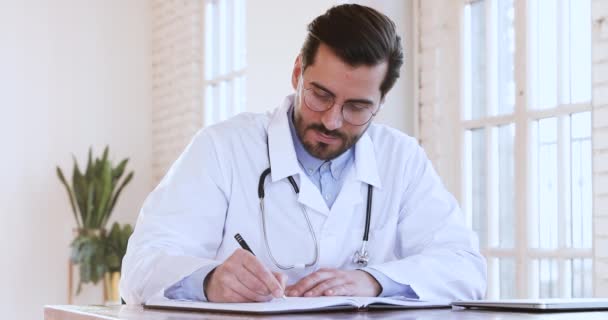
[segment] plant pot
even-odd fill
[[[120,304],[119,284],[121,273],[117,271],[115,272],[106,272],[104,275],[103,287],[104,291],[104,303],[107,305],[113,305]]]

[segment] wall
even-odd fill
[[[152,153],[153,179],[155,183],[161,180],[168,169],[202,125],[203,115],[202,101],[203,81],[202,77],[203,47],[203,14],[202,1],[177,1],[155,0],[150,2],[151,12],[151,30],[152,38],[150,50],[151,56],[152,113]]]
[[[67,304],[67,264],[72,231],[75,225],[65,192],[54,173],[56,164],[67,170],[72,166],[72,153],[82,162],[91,144],[99,154],[106,144],[110,145],[113,160],[131,157],[130,168],[136,172],[134,180],[125,190],[115,210],[114,220],[133,223],[143,200],[151,189],[149,67],[149,41],[148,2],[144,0],[99,0],[95,1],[67,0],[31,0],[9,1],[0,0],[0,143],[1,148],[0,211],[0,300],[3,319],[42,319],[43,304]],[[75,303],[101,303],[100,289],[87,287]]]
[[[593,80],[592,84],[593,88],[593,173],[594,211],[594,249],[595,261],[594,282],[595,296],[602,297],[608,297],[608,1],[592,0],[592,9],[593,28],[592,30]]]

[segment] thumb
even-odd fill
[[[285,289],[287,283],[288,277],[286,274],[279,272],[271,272],[278,281],[282,288]]]

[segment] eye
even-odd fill
[[[372,106],[370,105],[355,103],[349,103],[345,105],[345,109],[346,108],[351,112],[359,113],[370,112],[372,111]]]
[[[317,99],[324,100],[330,100],[332,99],[332,95],[323,90],[317,88],[313,88],[311,91]]]

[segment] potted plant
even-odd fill
[[[119,284],[122,261],[127,249],[128,240],[131,235],[133,230],[130,224],[125,224],[122,228],[116,221],[105,237],[105,259],[106,271],[104,275],[104,300],[114,303],[120,303],[119,288]]]
[[[109,149],[107,145],[101,157],[93,159],[91,149],[89,149],[87,166],[84,172],[81,171],[75,158],[71,182],[69,184],[61,169],[57,166],[57,175],[66,189],[77,227],[75,231],[76,237],[71,244],[71,261],[79,267],[80,279],[77,291],[77,295],[82,288],[82,284],[91,282],[97,284],[109,270],[108,261],[112,261],[112,270],[115,270],[116,263],[115,258],[109,258],[109,251],[114,256],[121,252],[109,250],[108,241],[116,242],[114,235],[108,237],[106,227],[108,221],[122,191],[132,179],[134,174],[132,171],[124,176],[128,159],[121,160],[115,167],[109,159]]]

